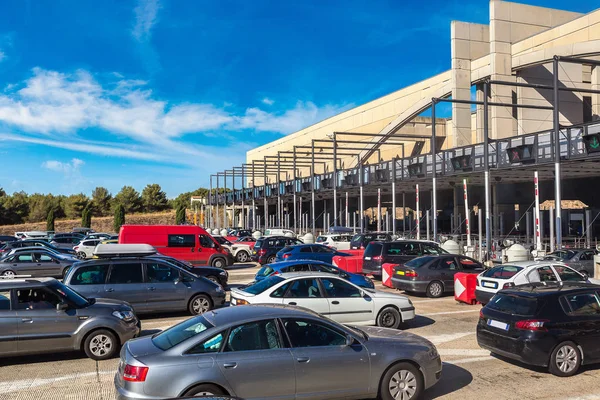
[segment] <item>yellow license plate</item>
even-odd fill
[[[405,272],[403,271],[397,271],[396,274],[399,275],[405,275]]]

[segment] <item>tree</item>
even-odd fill
[[[118,204],[115,209],[113,227],[115,232],[119,233],[121,225],[125,224],[125,209],[123,205],[122,204]]]
[[[106,188],[102,187],[96,187],[92,192],[92,201],[93,211],[96,216],[105,216],[110,214],[112,195]]]
[[[26,219],[29,213],[29,208],[28,195],[22,191],[20,192],[16,192],[11,196],[2,196],[3,215],[4,223],[11,224],[17,224],[25,222]]]
[[[81,217],[83,212],[88,206],[90,202],[89,198],[85,194],[81,193],[67,197],[65,204],[66,210],[66,216],[73,219]]]
[[[137,212],[141,210],[142,202],[139,194],[133,187],[129,186],[124,186],[118,194],[114,197],[116,205],[122,205],[126,213],[133,213]]]
[[[184,207],[178,207],[176,211],[176,224],[179,225],[184,224],[186,221],[186,208]]]
[[[149,212],[153,212],[162,211],[168,208],[168,202],[167,197],[164,191],[162,191],[161,186],[157,184],[148,184],[144,189],[141,194],[144,211]]]
[[[48,213],[46,221],[46,230],[49,231],[55,231],[55,219],[54,210],[50,209],[50,210]]]
[[[92,211],[91,206],[92,205],[89,205],[83,210],[82,215],[81,226],[87,228],[91,228]]]

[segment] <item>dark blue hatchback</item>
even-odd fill
[[[348,256],[351,254],[344,253],[323,245],[321,244],[302,244],[298,245],[285,247],[278,252],[276,256],[276,261],[307,260],[311,260],[320,261],[331,264],[333,256]]]
[[[361,274],[355,274],[347,272],[339,268],[327,263],[313,260],[295,260],[291,261],[278,262],[263,266],[257,273],[255,276],[255,281],[260,281],[272,275],[276,275],[289,272],[302,272],[311,271],[329,273],[337,275],[345,279],[358,286],[368,288],[374,288],[374,284],[371,279]]]

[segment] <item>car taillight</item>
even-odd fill
[[[515,324],[515,328],[517,329],[535,331],[546,331],[548,330],[544,327],[544,323],[549,321],[547,320],[520,320],[522,321],[517,321]]]
[[[405,272],[405,276],[408,277],[416,277],[418,276],[417,272],[412,270],[409,270]]]
[[[382,261],[383,259],[383,257],[381,256],[376,256],[372,257],[372,260],[377,261]]]
[[[480,286],[479,280],[477,278],[476,281],[476,287]]]
[[[290,255],[291,254],[287,253],[283,255],[283,259],[286,259],[290,257]]]
[[[273,275],[280,275],[280,271],[276,271],[271,274]]]
[[[78,251],[79,250],[79,246],[75,246],[74,248],[73,246],[73,250]]]
[[[506,283],[503,285],[503,289],[507,289],[512,287],[515,285],[512,283]]]
[[[126,363],[123,373],[123,380],[131,382],[144,382],[146,378],[149,368],[147,367],[133,366]]]
[[[481,309],[479,314],[479,318],[481,319],[485,319],[482,309]]]
[[[261,249],[258,251],[258,255],[262,256],[266,254],[266,250],[265,249]]]

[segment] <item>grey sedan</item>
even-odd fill
[[[0,260],[0,276],[8,279],[13,278],[17,275],[27,275],[33,277],[48,277],[63,278],[70,267],[74,263],[79,260],[69,256],[56,254],[39,247],[28,250],[22,249]]]
[[[548,254],[542,259],[547,260],[553,260],[562,261],[572,268],[583,274],[586,278],[590,277],[594,277],[594,256],[599,253],[593,249],[569,249],[567,250],[559,250]]]
[[[120,364],[114,380],[118,400],[155,399],[183,396],[214,395],[230,395],[248,399],[349,399],[380,398],[384,400],[401,399],[417,399],[440,379],[442,366],[440,357],[434,345],[425,339],[410,333],[384,328],[356,328],[343,326],[303,308],[278,305],[248,305],[215,310],[185,321],[154,336],[129,341],[122,350]]]

